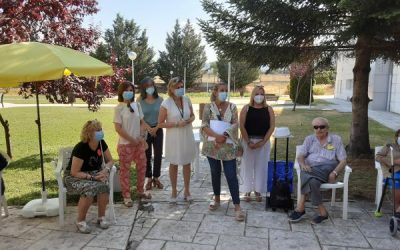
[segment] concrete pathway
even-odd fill
[[[222,206],[216,211],[208,211],[208,205],[212,195],[211,181],[209,174],[209,167],[206,159],[201,157],[199,179],[191,181],[191,190],[194,202],[190,204],[182,200],[182,177],[180,173],[178,180],[180,192],[178,205],[174,206],[169,205],[170,190],[167,165],[163,165],[161,180],[165,185],[164,190],[152,190],[154,212],[138,212],[131,236],[130,231],[134,221],[136,210],[136,205],[129,209],[120,204],[116,205],[117,223],[106,230],[102,230],[94,226],[97,210],[95,206],[91,208],[87,218],[95,230],[90,234],[86,235],[77,233],[74,223],[76,216],[76,207],[72,206],[67,207],[66,224],[62,228],[58,224],[58,217],[26,219],[19,215],[20,208],[10,207],[10,216],[0,221],[0,248],[9,250],[18,249],[118,249],[136,249],[250,249],[360,249],[400,249],[400,237],[392,238],[389,233],[389,221],[390,209],[384,208],[385,215],[380,219],[373,216],[374,207],[373,203],[357,202],[350,202],[349,217],[347,221],[341,219],[341,203],[339,202],[333,207],[328,206],[330,217],[328,221],[316,226],[311,226],[309,218],[294,224],[288,222],[286,213],[282,211],[265,211],[265,198],[260,202],[241,202],[242,207],[246,212],[246,222],[235,222],[234,217],[234,210],[224,176],[222,178]],[[314,209],[307,205],[307,214],[310,219],[315,214]]]

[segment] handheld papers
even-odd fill
[[[220,135],[223,135],[224,132],[231,127],[231,124],[227,122],[216,120],[210,120],[210,128],[216,133]],[[216,139],[213,137],[208,136],[208,141],[213,141]],[[230,143],[233,144],[233,142],[231,139],[227,138],[226,143]]]

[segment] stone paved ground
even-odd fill
[[[66,224],[63,228],[58,225],[58,217],[25,219],[19,215],[20,208],[10,208],[10,216],[0,221],[0,249],[121,249],[125,249],[129,241],[131,249],[250,249],[400,249],[400,238],[390,236],[388,228],[390,209],[386,208],[384,217],[378,219],[373,216],[374,204],[366,202],[350,202],[349,219],[345,221],[341,219],[340,201],[335,207],[329,207],[330,219],[320,225],[312,226],[308,218],[297,224],[288,223],[286,214],[281,211],[273,212],[264,210],[264,201],[260,203],[253,201],[249,203],[243,201],[241,204],[247,215],[246,221],[241,223],[234,220],[233,206],[230,200],[229,192],[225,180],[222,181],[223,200],[221,208],[213,212],[208,211],[208,203],[211,197],[212,191],[207,162],[205,158],[201,158],[200,174],[198,180],[192,180],[191,185],[194,202],[190,204],[180,200],[177,206],[169,206],[168,201],[170,194],[167,166],[163,165],[161,181],[166,184],[164,190],[152,191],[153,199],[152,204],[155,210],[151,213],[139,211],[130,239],[129,237],[136,210],[136,204],[131,210],[119,204],[116,205],[117,222],[107,230],[95,229],[93,233],[86,235],[77,233],[73,223],[76,218],[76,207],[68,207],[66,217]],[[96,217],[96,207],[92,207],[87,218],[93,226]],[[311,207],[306,207],[310,218],[315,212]],[[183,183],[180,172],[179,183]]]

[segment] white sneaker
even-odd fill
[[[106,219],[104,216],[102,217],[101,217],[97,220],[97,224],[98,224],[100,228],[104,229],[108,229],[110,225],[110,224]]]
[[[79,232],[81,233],[88,234],[91,232],[91,228],[89,226],[86,222],[87,221],[80,221],[82,222],[77,222],[75,223]]]

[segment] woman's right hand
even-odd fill
[[[104,172],[105,171],[101,171],[97,173],[94,177],[95,180],[97,181],[106,182],[108,179],[108,173]]]
[[[222,144],[220,143],[225,143],[226,141],[226,137],[222,135],[217,135],[216,138],[216,142]]]

